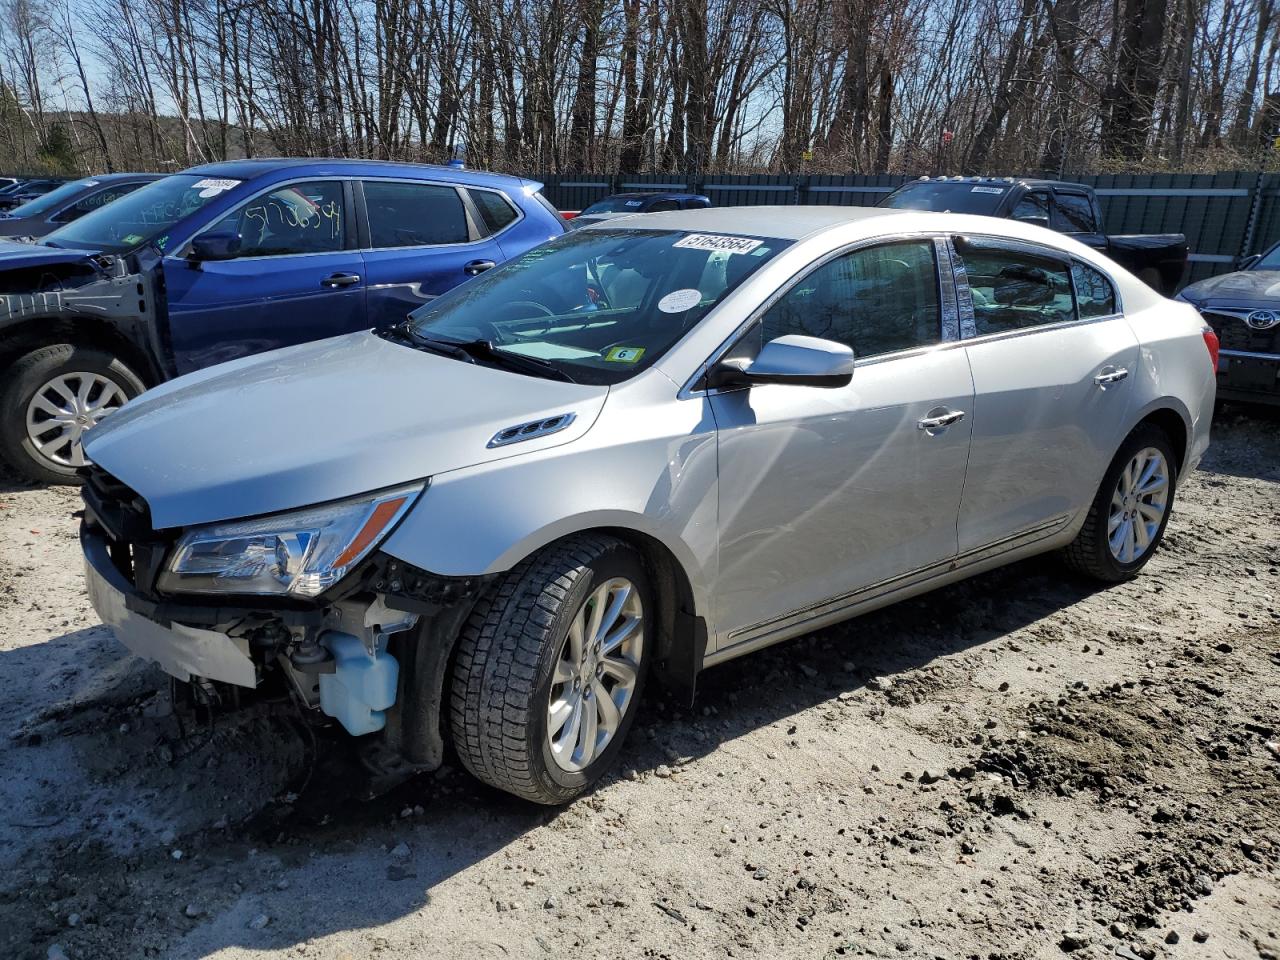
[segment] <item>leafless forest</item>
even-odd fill
[[[76,172],[134,169],[169,170],[216,158],[284,154],[442,160],[457,150],[471,165],[523,171],[945,172],[1251,169],[1275,164],[1272,139],[1280,127],[1279,0],[485,0],[0,0],[0,170]]]

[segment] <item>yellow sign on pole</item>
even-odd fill
[[[1280,150],[1280,136],[1273,137],[1273,149]]]
[[[813,158],[813,154],[812,150],[805,150],[802,154],[802,160],[807,161],[811,161]],[[1280,136],[1277,139],[1277,148],[1280,148]]]

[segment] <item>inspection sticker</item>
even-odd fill
[[[615,346],[610,348],[604,357],[605,361],[627,363],[635,363],[639,361],[645,352],[645,348],[641,347],[625,346]]]
[[[696,249],[735,254],[744,254],[750,252],[763,244],[762,240],[731,236],[698,234],[690,234],[673,244],[674,248]]]
[[[210,179],[201,179],[192,186],[200,190],[199,197],[208,199],[215,196],[238,185],[242,181],[234,179]]]
[[[122,238],[122,242],[129,245],[135,244],[140,242],[145,238],[139,234],[129,234]]]
[[[701,301],[701,292],[694,288],[684,288],[669,293],[662,297],[657,306],[660,311],[666,313],[682,313],[698,305]]]
[[[998,195],[1003,194],[1005,188],[984,186],[976,186],[971,189],[971,192],[976,193],[991,194]]]

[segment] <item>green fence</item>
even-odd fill
[[[1066,178],[1093,186],[1100,196],[1107,233],[1184,233],[1189,240],[1191,281],[1231,270],[1239,257],[1261,251],[1280,240],[1280,175],[1248,172],[1212,174],[1114,175],[1077,175]],[[872,206],[911,176],[840,176],[706,175],[700,178],[682,178],[679,174],[617,175],[585,174],[562,175],[534,176],[546,185],[545,194],[559,209],[578,210],[616,191],[677,190],[707,194],[716,206],[772,204],[826,204]]]

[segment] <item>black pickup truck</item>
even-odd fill
[[[1184,234],[1107,235],[1100,229],[1103,221],[1095,190],[1083,184],[1038,179],[958,177],[922,178],[906,184],[887,196],[879,206],[985,215],[1031,223],[1064,233],[1104,253],[1162,294],[1170,297],[1183,282],[1189,249]]]

